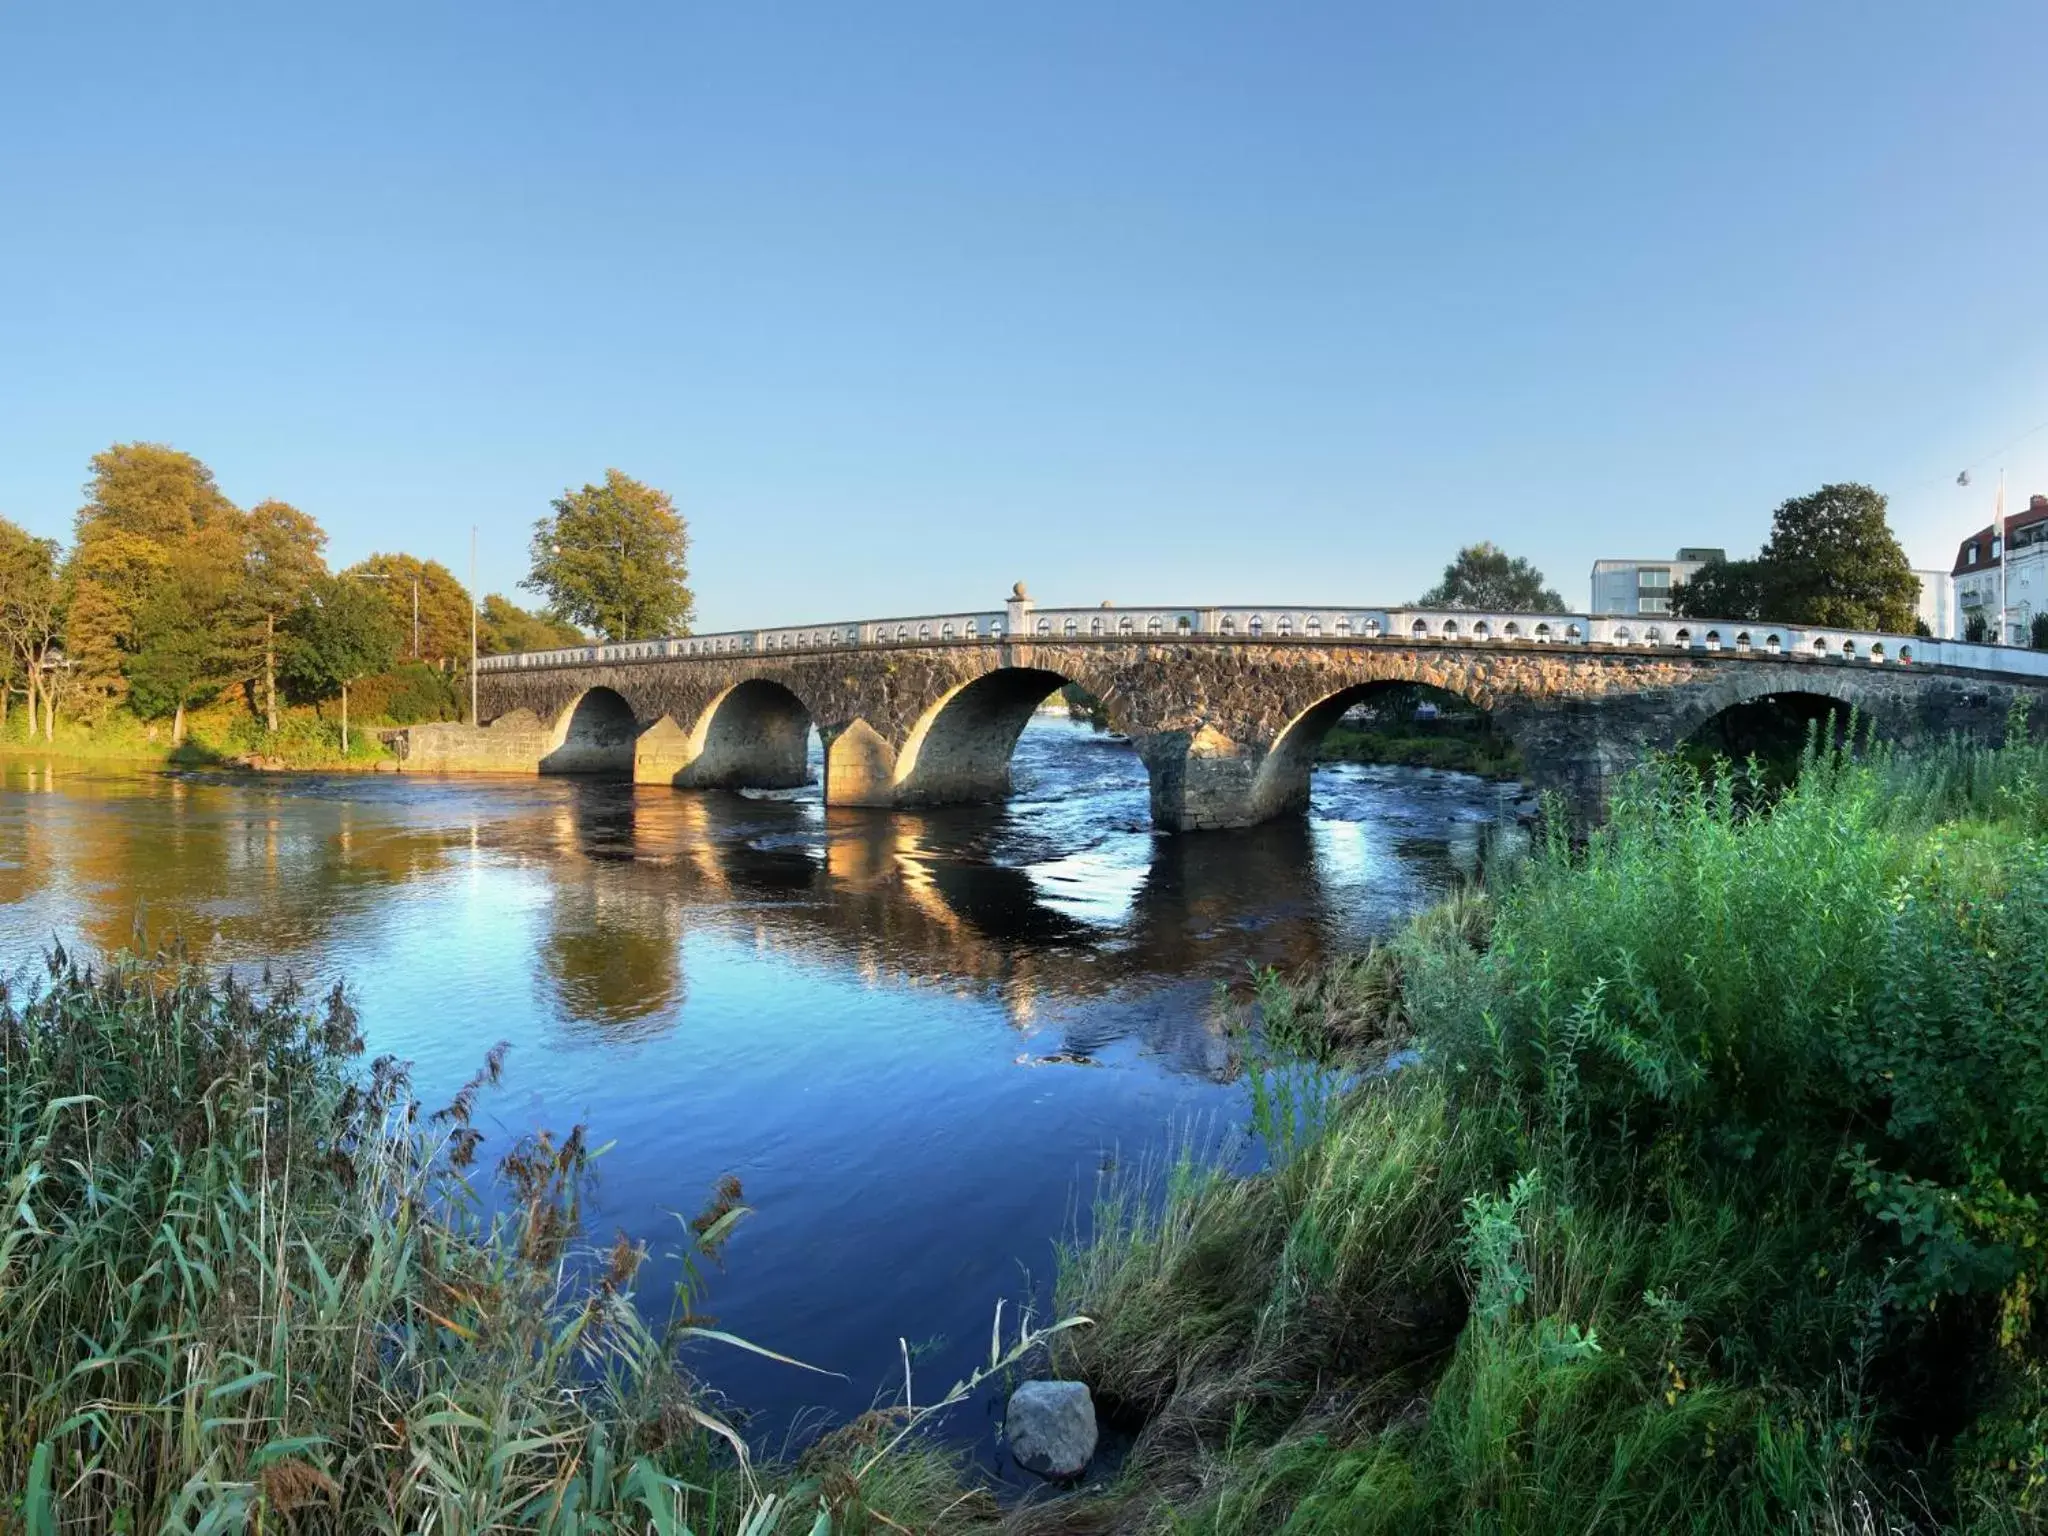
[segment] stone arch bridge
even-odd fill
[[[825,799],[831,804],[900,808],[991,800],[1008,794],[1010,753],[1035,708],[1066,682],[1100,697],[1112,727],[1130,738],[1149,772],[1154,825],[1172,831],[1244,826],[1305,809],[1318,743],[1344,712],[1389,683],[1421,683],[1471,699],[1518,747],[1532,782],[1564,796],[1582,819],[1601,815],[1611,780],[1651,750],[1672,748],[1724,709],[1769,696],[1812,695],[1854,706],[1883,738],[1902,741],[1998,732],[2012,704],[2048,688],[2048,656],[1987,646],[1757,623],[1363,609],[1039,609],[1020,590],[1003,611],[680,638],[485,658],[478,668],[479,726],[415,726],[396,739],[407,770],[610,773],[688,788],[785,788],[805,782],[810,730],[823,741]]]

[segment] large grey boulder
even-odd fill
[[[1085,1384],[1075,1381],[1031,1381],[1015,1389],[1006,1409],[1005,1435],[1013,1457],[1020,1466],[1043,1477],[1060,1480],[1078,1477],[1086,1468],[1097,1446],[1097,1423],[1091,1396]]]

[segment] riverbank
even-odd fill
[[[399,764],[377,733],[392,728],[389,722],[351,720],[347,752],[342,751],[339,722],[302,708],[281,715],[278,732],[270,733],[238,710],[192,713],[183,741],[173,746],[167,725],[141,722],[117,711],[95,724],[59,717],[54,741],[25,733],[25,720],[11,720],[0,734],[0,757],[43,757],[147,767],[244,767],[259,771],[394,771]]]
[[[1461,721],[1436,728],[1358,725],[1342,721],[1330,730],[1319,749],[1318,761],[1422,767],[1462,772],[1496,780],[1521,781],[1524,775],[1520,754],[1511,742],[1481,722],[1471,724]]]
[[[1056,1367],[1085,1381],[1135,1444],[1113,1490],[1015,1529],[1230,1532],[2030,1532],[2048,1522],[2048,1340],[2034,1303],[2048,1274],[2048,795],[2048,750],[2018,744],[1814,764],[1767,816],[1729,786],[1707,795],[1683,764],[1638,774],[1588,847],[1546,846],[1492,896],[1419,923],[1395,944],[1298,984],[1266,977],[1251,1042],[1255,1116],[1271,1171],[1243,1179],[1189,1158],[1157,1186],[1111,1178],[1095,1204],[1093,1241],[1064,1254],[1058,1300],[1098,1323],[1061,1344]]]

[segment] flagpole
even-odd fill
[[[2007,643],[2007,587],[2006,570],[2010,555],[2007,538],[2005,504],[2005,471],[2001,469],[1995,505],[1994,527],[1995,545],[1999,552],[1997,632],[1993,642],[2002,646]]]
[[[473,523],[472,529],[469,594],[471,600],[470,631],[470,724],[474,727],[478,725],[477,648],[477,607],[476,584],[477,528]]]

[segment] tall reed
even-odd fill
[[[679,1360],[691,1341],[755,1348],[703,1327],[691,1316],[696,1278],[746,1211],[729,1179],[685,1232],[669,1323],[649,1322],[633,1290],[646,1250],[622,1237],[595,1253],[581,1248],[581,1195],[592,1154],[582,1130],[523,1138],[490,1163],[473,1107],[501,1071],[502,1049],[446,1108],[427,1112],[389,1057],[360,1072],[357,1018],[341,989],[311,1008],[290,983],[254,989],[177,964],[123,960],[96,972],[58,950],[37,986],[0,999],[0,1132],[6,1188],[0,1247],[0,1520],[30,1533],[229,1531],[280,1525],[297,1531],[814,1532],[955,1528],[987,1510],[985,1496],[959,1488],[951,1458],[920,1437],[901,1435],[850,1465],[825,1457],[808,1469],[758,1468]]]

